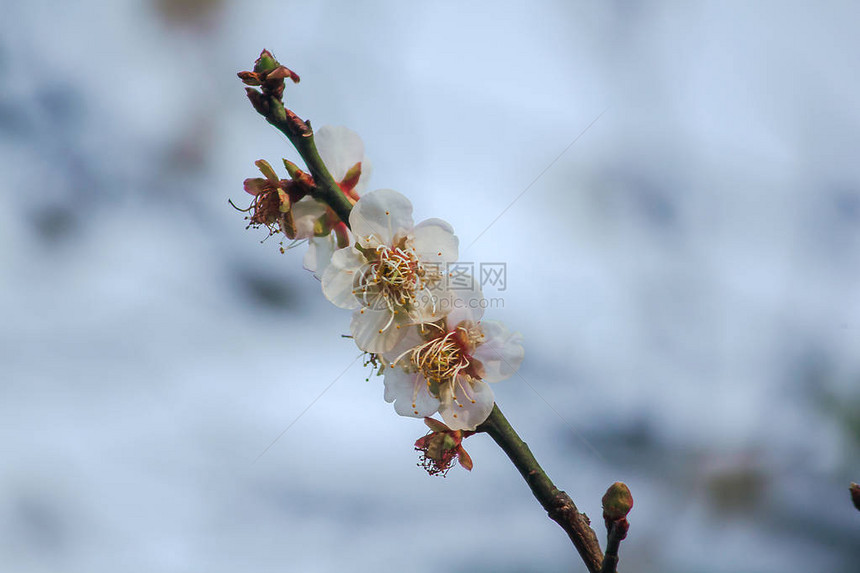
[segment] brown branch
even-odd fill
[[[600,573],[616,573],[619,560],[618,554],[620,543],[626,536],[629,525],[626,520],[613,521],[608,527],[608,532],[607,547]]]
[[[573,543],[591,573],[600,573],[603,557],[596,534],[590,526],[590,520],[585,514],[580,512],[569,496],[554,485],[539,464],[524,441],[520,438],[495,404],[487,420],[477,427],[477,431],[487,433],[502,449],[514,464],[527,483],[535,497],[546,511],[551,519],[561,526]]]

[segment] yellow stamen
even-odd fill
[[[434,298],[430,292],[430,286],[441,279],[441,272],[425,269],[414,250],[404,244],[393,247],[380,245],[368,253],[369,263],[363,270],[355,275],[353,292],[363,306],[379,310],[387,310],[390,314],[389,319],[382,329],[387,330],[394,322],[395,315],[407,314],[420,306],[420,296],[427,296],[432,302]]]

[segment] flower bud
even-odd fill
[[[282,160],[285,167],[291,179],[301,179],[304,173],[297,165],[284,158]]]
[[[607,521],[624,519],[633,507],[633,500],[632,495],[627,485],[622,482],[616,482],[609,487],[602,499],[602,504],[604,517]]]
[[[850,485],[851,498],[854,505],[860,511],[860,484],[854,483],[852,482]]]
[[[252,89],[246,90],[249,98],[258,112],[266,116],[270,111],[280,112],[278,119],[283,120],[285,116],[284,109],[269,109],[273,100],[281,101],[284,90],[284,80],[288,78],[297,84],[300,79],[298,75],[278,62],[270,52],[264,49],[255,63],[253,71],[243,71],[236,74],[246,86],[263,88],[261,92]]]
[[[279,64],[270,51],[264,49],[257,60],[255,61],[254,72],[258,74],[264,74],[275,70],[279,65]]]

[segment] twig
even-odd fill
[[[286,135],[304,161],[316,185],[316,190],[313,194],[314,198],[325,203],[332,208],[341,220],[349,226],[349,214],[352,206],[324,164],[315,145],[313,132],[308,121],[303,121],[290,111],[286,109],[287,115],[283,119],[270,114],[264,117],[270,124]]]
[[[309,121],[305,121],[283,105],[283,96],[285,85],[285,79],[290,79],[295,83],[299,83],[299,76],[279,63],[269,51],[263,50],[252,71],[246,71],[238,73],[239,78],[247,85],[246,94],[254,108],[269,123],[284,134],[302,157],[313,179],[315,186],[313,193],[314,198],[327,204],[345,224],[349,225],[349,215],[352,205],[341,190],[323,162],[315,145],[313,132]]]
[[[628,525],[625,519],[623,523],[619,522],[613,522],[610,526],[608,532],[608,538],[606,551],[600,573],[616,573],[617,565],[619,560],[618,553],[620,543],[626,536]]]
[[[591,573],[599,573],[603,559],[598,540],[587,516],[579,511],[569,496],[555,486],[541,467],[525,443],[516,433],[498,407],[494,405],[493,409],[487,420],[477,427],[477,431],[487,433],[502,449],[514,464],[529,486],[533,494],[547,512],[550,518],[561,526],[573,543]]]

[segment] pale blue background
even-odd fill
[[[639,572],[854,572],[860,559],[860,514],[848,503],[847,482],[860,479],[860,125],[857,4],[849,2],[470,2],[198,2],[209,14],[183,22],[168,18],[158,1],[5,1],[0,8],[0,320],[0,570],[17,572],[584,571],[563,533],[544,515],[513,468],[485,436],[466,442],[476,466],[471,475],[456,467],[444,481],[422,473],[411,446],[424,425],[395,415],[344,334],[350,316],[325,302],[313,277],[301,269],[302,247],[283,256],[226,203],[247,200],[240,185],[258,159],[296,158],[283,138],[253,112],[235,76],[266,46],[304,79],[286,93],[291,107],[317,124],[347,125],[361,134],[375,169],[370,187],[393,187],[413,199],[417,219],[439,216],[453,222],[465,260],[508,263],[503,307],[487,313],[523,332],[528,350],[521,376],[495,386],[499,403],[554,479],[600,525],[599,496],[616,479],[628,482],[636,499],[629,539],[622,546],[622,569]],[[486,227],[604,110],[600,120],[485,232]],[[340,377],[256,464],[259,454],[342,373]]]

